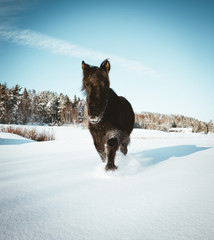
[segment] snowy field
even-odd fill
[[[107,173],[103,170],[105,166],[101,161],[93,145],[92,139],[87,129],[83,129],[76,127],[56,127],[49,129],[55,132],[56,140],[51,142],[36,142],[8,133],[0,133],[0,240],[128,240],[214,240],[214,135],[210,135],[187,133],[168,133],[137,129],[133,131],[128,155],[124,157],[118,152],[116,163],[118,171]],[[42,130],[49,127],[37,127]]]

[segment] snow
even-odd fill
[[[31,239],[36,240],[80,240],[84,239],[91,240],[142,240],[166,240],[179,239],[186,240],[213,239],[214,233],[214,135],[209,135],[189,133],[168,133],[149,130],[135,129],[132,133],[128,156],[124,157],[118,152],[116,163],[118,171],[105,173],[104,167],[94,147],[93,142],[88,130],[77,127],[36,127],[40,130],[55,131],[56,140],[51,142],[36,142],[8,133],[0,133],[0,240],[27,240]]]
[[[171,128],[170,127],[169,132],[177,132],[190,133],[193,131],[193,128]]]

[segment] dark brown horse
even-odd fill
[[[110,87],[109,75],[110,68],[110,64],[108,60],[106,60],[101,63],[100,67],[91,66],[82,61],[83,79],[83,83],[82,90],[86,91],[87,97],[87,102],[89,121],[89,129],[94,141],[94,144],[103,162],[107,162],[105,169],[108,170],[113,170],[118,169],[114,162],[116,152],[120,147],[120,151],[125,155],[127,154],[127,145],[129,144],[130,140],[129,136],[133,129],[134,125],[134,113],[130,103],[123,97],[119,97]]]

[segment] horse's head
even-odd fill
[[[90,123],[94,124],[98,123],[102,118],[106,108],[108,101],[110,83],[108,74],[110,70],[110,64],[108,60],[106,60],[101,63],[100,67],[91,66],[82,61],[83,77],[83,82],[82,91],[86,91],[87,97],[88,112]]]

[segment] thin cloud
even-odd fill
[[[0,39],[12,42],[17,44],[35,48],[40,49],[47,50],[55,54],[65,55],[66,56],[85,59],[91,59],[101,61],[106,58],[110,59],[112,63],[115,63],[125,68],[136,72],[140,75],[147,75],[154,76],[155,74],[154,70],[150,67],[140,62],[136,61],[128,60],[115,55],[110,55],[100,52],[84,48],[66,41],[48,36],[44,34],[35,31],[29,30],[22,30],[15,28],[5,28],[1,27],[0,30]]]
[[[15,21],[20,14],[22,12],[28,9],[29,9],[32,4],[32,2],[31,1],[23,0],[0,0],[0,25],[9,25]]]

